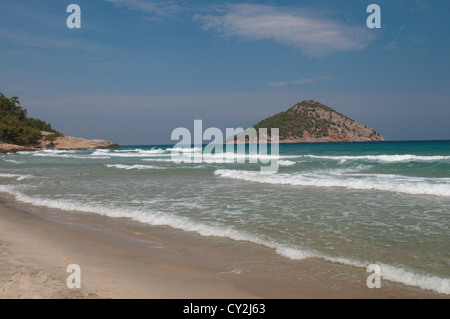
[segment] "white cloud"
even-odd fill
[[[180,6],[172,1],[156,1],[134,0],[105,0],[105,1],[113,3],[116,5],[121,5],[129,8],[135,10],[143,12],[157,16],[167,16],[178,12],[182,10]]]
[[[217,11],[217,15],[208,14],[202,15],[197,14],[193,19],[203,22],[203,30],[214,30],[227,36],[239,36],[249,40],[270,40],[299,48],[304,54],[312,56],[324,56],[336,52],[344,52],[364,49],[371,40],[371,36],[363,24],[356,27],[309,14],[303,10],[256,4],[230,4]]]
[[[267,83],[268,86],[275,87],[281,87],[291,85],[299,85],[307,83],[310,83],[315,81],[315,79],[301,79],[293,81],[289,81],[275,82]]]
[[[332,77],[328,76],[321,76],[323,77],[315,78],[304,78],[292,81],[288,81],[272,82],[265,84],[272,87],[281,87],[295,85],[300,85],[308,83],[316,82],[316,81],[329,79]]]

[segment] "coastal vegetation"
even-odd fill
[[[27,110],[21,106],[18,97],[16,96],[9,98],[0,93],[0,142],[21,145],[34,145],[41,139],[42,135],[41,131],[51,132],[55,138],[62,135],[52,128],[50,124],[42,120],[30,117],[27,116]]]

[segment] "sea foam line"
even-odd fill
[[[149,165],[141,165],[137,164],[133,165],[115,164],[106,164],[105,166],[109,168],[125,169],[127,170],[136,169],[140,170],[145,169],[165,169],[164,167],[160,167]]]
[[[412,177],[400,176],[394,177],[387,175],[378,174],[375,176],[368,175],[364,177],[360,178],[345,176],[333,176],[332,174],[316,173],[303,174],[299,173],[291,174],[262,174],[256,171],[218,169],[213,173],[217,176],[253,182],[286,185],[301,186],[324,187],[339,187],[357,190],[376,190],[418,195],[430,195],[450,197],[450,182],[446,179],[435,180],[418,177]]]
[[[404,155],[371,155],[349,156],[341,156],[307,155],[303,155],[303,157],[311,158],[316,159],[327,159],[340,161],[355,160],[366,160],[371,161],[388,163],[403,162],[409,162],[413,161],[424,162],[449,161],[450,161],[450,156],[438,156],[440,155],[432,156],[424,156],[418,155],[406,154]]]
[[[99,149],[90,154],[92,155],[90,156],[100,156],[123,157],[142,157],[165,156],[171,156],[164,150],[160,149],[142,150],[144,149],[124,150],[107,150]]]
[[[37,154],[33,154],[33,156],[44,157],[66,158],[81,159],[109,159],[112,157],[106,156],[95,156],[95,157],[88,155],[75,155],[71,154],[47,153],[35,153]]]
[[[20,174],[0,173],[0,177],[11,178],[16,178],[17,181],[23,180],[23,179],[35,177],[32,175],[28,174],[24,175]]]
[[[12,159],[3,159],[3,161],[16,164],[22,164],[26,162],[21,161],[17,161]]]
[[[121,209],[110,207],[90,205],[64,200],[40,199],[34,198],[17,191],[15,187],[0,185],[0,191],[14,196],[17,201],[33,205],[69,211],[76,211],[88,213],[93,213],[114,218],[129,218],[135,221],[155,226],[166,226],[185,231],[195,232],[203,236],[219,237],[228,238],[237,241],[245,241],[268,247],[274,249],[277,254],[295,260],[300,260],[314,257],[323,259],[331,262],[366,268],[371,263],[347,258],[329,256],[312,249],[301,249],[283,244],[277,243],[243,231],[239,231],[231,227],[225,227],[218,225],[207,225],[203,223],[195,222],[187,218],[159,211],[144,211],[126,208],[127,209]],[[381,277],[391,281],[410,285],[444,294],[450,294],[450,279],[434,276],[417,274],[411,271],[407,271],[400,267],[396,267],[378,262],[382,270]]]

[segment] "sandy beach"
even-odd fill
[[[216,274],[196,269],[169,264],[112,245],[95,237],[50,224],[29,214],[1,206],[0,211],[0,298],[250,298],[258,296],[237,289],[217,278]],[[75,263],[81,266],[81,289],[69,289],[65,281],[70,274],[66,272],[67,266]]]
[[[231,298],[235,299],[250,298],[438,298],[447,296],[392,283],[382,289],[368,289],[365,285],[365,274],[362,269],[351,281],[342,278],[342,265],[325,264],[312,260],[302,263],[290,261],[274,254],[270,258],[267,249],[253,245],[252,259],[265,258],[264,265],[256,266],[247,256],[248,247],[243,247],[242,251],[221,241],[222,251],[217,251],[217,243],[202,247],[192,243],[182,244],[174,234],[164,239],[157,230],[154,235],[145,234],[137,227],[117,227],[121,222],[101,216],[102,224],[83,216],[66,218],[64,222],[53,220],[52,214],[45,216],[34,208],[12,202],[2,202],[0,208],[0,298],[192,298]],[[81,270],[81,289],[69,289],[65,283],[69,274],[66,270],[69,264],[78,264]],[[249,265],[239,271],[230,270],[220,258]],[[291,273],[278,277],[276,271],[280,265],[285,269],[291,269]],[[208,261],[216,258],[221,266]],[[208,253],[197,254],[198,249]],[[199,238],[204,242],[207,238]]]

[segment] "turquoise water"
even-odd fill
[[[280,144],[279,169],[275,174],[261,174],[260,169],[261,163],[248,163],[250,157],[246,156],[246,163],[174,163],[171,158],[172,146],[130,146],[115,150],[47,151],[0,155],[0,191],[13,195],[17,200],[34,205],[70,211],[77,211],[114,217],[125,217],[150,225],[164,225],[206,236],[218,236],[251,242],[271,248],[278,254],[290,259],[321,258],[328,261],[361,267],[376,263],[381,266],[382,278],[450,295],[450,141],[428,141],[421,142],[344,143],[340,144]],[[265,157],[252,155],[256,159]]]

